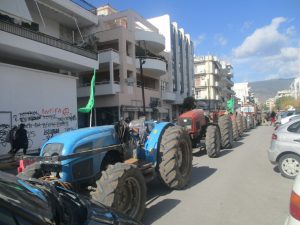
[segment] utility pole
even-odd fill
[[[143,111],[143,116],[146,116],[145,103],[144,87],[144,83],[143,68],[143,63],[144,65],[146,61],[145,58],[141,57],[139,57],[140,68],[140,72],[142,84],[142,95]]]

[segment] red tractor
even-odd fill
[[[201,144],[201,140],[205,140],[205,146],[207,153],[209,157],[218,157],[221,148],[228,149],[233,148],[233,131],[232,124],[231,120],[229,116],[223,113],[210,113],[210,116],[205,116],[203,109],[195,109],[184,113],[179,116],[178,121],[178,125],[185,127],[189,134],[193,145],[193,147],[197,147],[197,144]]]

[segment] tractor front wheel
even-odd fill
[[[192,147],[189,135],[182,127],[176,126],[171,127],[167,128],[162,137],[160,146],[159,173],[161,179],[164,184],[168,187],[174,189],[181,189],[185,187],[188,183],[190,179],[192,167]]]
[[[142,219],[144,213],[146,200],[146,186],[144,178],[140,170],[136,166],[128,164],[121,163],[117,163],[114,165],[109,165],[105,171],[102,171],[102,175],[100,179],[96,182],[97,186],[95,193],[91,193],[91,197],[95,200],[101,203],[133,218],[138,220]]]

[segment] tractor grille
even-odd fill
[[[88,159],[83,161],[82,161],[76,164],[72,167],[72,170],[73,178],[76,179],[86,178],[93,175],[93,161],[92,159]]]

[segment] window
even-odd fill
[[[296,122],[289,126],[287,129],[289,132],[298,133],[300,133],[300,121],[298,122]]]
[[[83,144],[77,147],[76,146],[75,152],[78,153],[88,151],[88,150],[92,150],[93,148],[93,144],[92,142],[88,142],[88,143]]]

